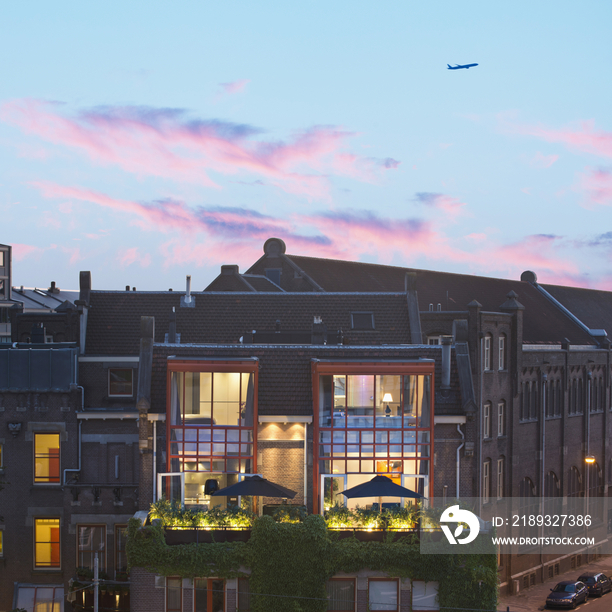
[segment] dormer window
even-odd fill
[[[374,316],[372,312],[352,312],[351,315],[351,328],[355,330],[367,331],[368,330],[375,330]]]
[[[280,286],[281,274],[281,269],[275,268],[273,269],[265,269],[265,274],[266,278],[267,278],[274,283]]]

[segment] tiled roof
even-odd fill
[[[400,293],[391,294],[361,293],[340,294],[328,293],[300,293],[214,292],[192,293],[195,303],[194,308],[180,307],[182,292],[114,292],[92,291],[88,321],[86,352],[93,355],[139,354],[140,316],[155,316],[155,342],[163,342],[169,326],[169,316],[174,306],[176,310],[176,331],[181,334],[181,344],[198,343],[236,344],[241,337],[254,329],[274,331],[276,321],[280,318],[282,330],[311,330],[315,316],[320,316],[327,327],[328,335],[335,337],[338,329],[342,329],[345,343],[352,345],[375,345],[409,343],[409,329],[406,296]],[[351,330],[351,311],[374,313],[375,328],[372,332]]]
[[[605,329],[609,336],[612,336],[612,292],[589,289],[551,285],[540,285],[550,294],[577,317],[583,323],[591,329]]]
[[[591,344],[594,340],[576,324],[556,308],[529,282],[398,267],[373,264],[286,255],[327,291],[403,291],[406,272],[416,273],[416,285],[420,311],[426,311],[432,303],[435,310],[440,303],[443,311],[465,311],[469,303],[475,299],[481,304],[483,311],[499,312],[499,306],[504,303],[509,292],[514,290],[518,295],[518,301],[525,307],[524,318],[523,341],[530,344],[545,343],[561,343],[566,337],[574,344]]]
[[[313,415],[311,362],[313,358],[328,360],[353,360],[358,356],[360,361],[413,360],[424,358],[435,360],[435,377],[439,382],[441,374],[441,347],[417,346],[359,347],[358,355],[348,347],[317,346],[283,347],[243,346],[188,346],[184,347],[155,345],[154,350],[152,400],[152,412],[165,412],[166,404],[167,356],[172,355],[179,357],[245,357],[255,357],[259,359],[259,381],[258,406],[260,415]],[[460,396],[457,377],[451,379],[451,389],[445,405],[453,408],[454,413],[460,412]]]

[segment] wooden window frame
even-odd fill
[[[58,431],[35,431],[33,434],[33,481],[36,486],[42,485],[61,486],[61,433]],[[36,449],[36,438],[39,436],[48,436],[51,435],[57,436],[57,447],[58,453],[57,458],[49,454],[37,454]],[[37,459],[47,463],[47,476],[37,476],[36,471]],[[52,471],[51,466],[54,459],[57,459],[57,476],[52,475]]]
[[[401,604],[400,599],[400,586],[398,578],[384,577],[379,578],[368,578],[368,596],[367,600],[368,606],[371,606],[370,597],[370,583],[375,582],[395,582],[396,586],[396,606],[395,610],[390,610],[388,609],[384,612],[399,612]],[[383,604],[383,602],[374,602],[379,604]],[[377,608],[371,608],[375,610]]]
[[[356,594],[356,582],[355,578],[346,578],[342,577],[342,578],[333,577],[328,579],[326,583],[331,582],[337,581],[348,582],[352,582],[353,588],[353,605],[352,612],[355,612],[356,608],[357,601]],[[347,612],[330,607],[330,604],[328,602],[328,609],[327,607],[328,612]]]
[[[92,553],[92,564],[90,568],[93,572],[93,561],[95,552],[103,552],[101,557],[99,553],[98,562],[99,560],[98,567],[100,572],[107,572],[107,533],[106,524],[94,523],[81,523],[76,525],[76,567],[89,567],[81,565],[80,554],[81,552],[86,553]],[[96,551],[92,549],[81,550],[79,541],[80,537],[80,528],[103,528],[103,540],[104,547],[102,551]]]
[[[62,521],[61,517],[55,516],[38,516],[33,518],[33,567],[35,570],[56,571],[61,571],[62,567],[61,562],[61,553],[62,549],[61,542],[61,525]],[[50,520],[57,521],[58,537],[57,546],[58,550],[57,553],[58,563],[55,565],[38,563],[37,558],[36,549],[39,542],[37,539],[37,525],[38,521],[48,521]],[[54,541],[46,542],[41,542],[42,545],[47,543],[51,545],[51,552],[53,549]],[[53,557],[53,553],[51,553],[51,557]]]

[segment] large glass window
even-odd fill
[[[378,366],[379,373],[367,373],[355,372],[335,373],[336,365],[320,364],[315,371],[315,417],[317,424],[315,481],[321,512],[338,503],[342,505],[378,506],[378,499],[361,498],[347,501],[340,492],[369,480],[375,475],[384,474],[398,484],[427,496],[431,473],[432,439],[431,429],[432,395],[432,375],[423,373],[410,373],[410,366],[404,366],[388,373],[381,372],[384,367]],[[397,505],[402,501],[398,499],[384,499],[387,504]],[[354,370],[365,370],[368,366],[360,363]],[[428,371],[422,363],[420,372]]]
[[[60,433],[34,433],[34,464],[35,468],[34,473],[34,483],[60,483]]]
[[[36,518],[34,521],[34,539],[35,543],[34,560],[34,566],[38,568],[60,569],[60,518]]]
[[[95,554],[98,553],[98,566],[100,571],[106,571],[106,527],[102,525],[79,525],[77,528],[77,567],[82,567],[94,570],[94,564]]]
[[[250,612],[251,608],[250,587],[249,578],[238,578],[238,588],[237,599],[238,603],[237,608],[238,612]]]
[[[17,596],[17,609],[31,610],[37,612],[59,612],[65,609],[64,603],[64,590],[63,586],[56,586],[49,585],[45,586],[19,586]]]
[[[242,474],[253,474],[255,468],[256,444],[254,427],[256,420],[256,363],[243,364],[244,371],[228,371],[228,364],[199,363],[170,364],[169,381],[168,430],[168,471],[172,473],[185,472],[184,503],[188,505],[232,505],[238,502],[237,498],[210,498],[211,486],[225,487],[238,482]]]

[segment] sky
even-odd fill
[[[283,238],[289,254],[340,259],[515,279],[525,270],[535,271],[539,282],[612,290],[612,46],[609,35],[612,5],[608,0],[516,2],[313,1],[299,3],[187,0],[177,3],[133,0],[98,3],[34,0],[28,3],[4,2],[0,8],[0,228],[0,243],[13,245],[13,285],[47,287],[52,279],[63,289],[78,289],[79,270],[91,270],[93,289],[181,290],[189,273],[194,290],[202,290],[219,274],[221,264],[238,264],[243,272],[262,255],[267,237]],[[479,63],[471,69],[447,70],[447,64]]]

